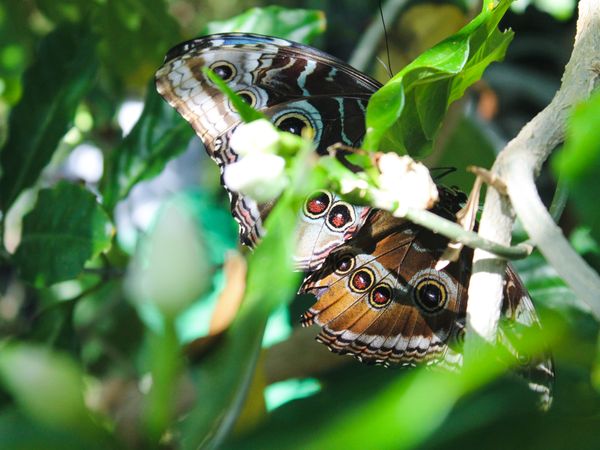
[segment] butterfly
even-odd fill
[[[302,317],[302,325],[319,324],[322,329],[317,339],[334,352],[352,355],[363,362],[386,365],[443,364],[454,367],[461,364],[460,343],[464,334],[468,284],[471,270],[472,251],[464,250],[457,261],[440,270],[434,268],[449,242],[446,238],[384,211],[348,203],[332,192],[321,190],[309,196],[300,212],[296,265],[307,273],[299,292],[315,294],[317,301]],[[382,84],[338,59],[314,48],[278,38],[243,33],[228,33],[203,37],[180,44],[169,51],[162,66],[156,73],[156,85],[159,93],[190,123],[221,170],[239,158],[227,143],[242,120],[229,100],[205,75],[203,68],[210,68],[250,105],[265,115],[278,129],[300,135],[305,128],[312,128],[316,153],[324,155],[333,143],[358,147],[365,133],[365,115],[368,99]],[[274,204],[258,204],[248,197],[229,191],[232,215],[239,222],[241,243],[254,247],[264,233],[263,222]],[[533,305],[517,274],[509,267],[506,272],[505,297],[503,315],[509,324],[530,327],[541,326]],[[527,361],[522,370],[529,373],[535,389],[542,391],[548,402],[554,371],[549,354]],[[440,187],[440,199],[433,212],[454,221],[464,197],[452,189]],[[511,346],[509,334],[501,331],[499,340],[507,346]]]

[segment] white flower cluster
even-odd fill
[[[425,209],[431,208],[438,201],[438,192],[435,184],[431,177],[427,168],[421,163],[415,161],[408,156],[400,156],[395,153],[385,153],[378,158],[377,163],[380,172],[379,183],[379,188],[372,191],[374,206],[378,208],[388,210],[398,217],[402,217],[406,215],[408,208]]]
[[[277,198],[289,182],[285,172],[285,159],[275,153],[281,140],[280,134],[268,120],[260,119],[249,123],[245,123],[238,126],[231,137],[229,144],[234,151],[240,156],[239,160],[225,167],[224,176],[224,182],[230,190],[241,193],[250,197],[259,203],[263,203]]]

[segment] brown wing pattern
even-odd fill
[[[357,236],[334,251],[328,258],[320,270],[308,276],[300,291],[314,293],[318,300],[303,317],[303,325],[315,323],[324,327],[318,339],[336,353],[352,354],[363,362],[385,364],[413,364],[420,361],[432,363],[444,360],[453,361],[455,356],[447,343],[461,327],[459,323],[464,320],[468,275],[462,262],[452,264],[442,271],[434,270],[435,262],[445,248],[446,240],[424,229],[382,211],[377,211],[363,227]]]

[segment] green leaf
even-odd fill
[[[195,371],[194,375],[198,398],[203,398],[182,422],[183,448],[189,449],[201,447],[216,448],[229,431],[238,415],[253,374],[267,318],[277,307],[293,298],[300,275],[292,270],[291,257],[294,250],[293,225],[304,198],[320,184],[315,173],[310,171],[309,158],[313,152],[312,145],[305,142],[305,147],[294,161],[291,176],[292,184],[277,202],[265,223],[266,235],[249,258],[246,290],[240,311],[225,335],[221,344]]]
[[[555,155],[552,161],[552,165],[557,177],[563,177],[570,193],[570,201],[580,218],[591,231],[591,236],[596,242],[600,242],[600,212],[598,208],[598,174],[600,170],[600,93],[596,93],[587,101],[575,107],[568,123],[565,144],[562,150]]]
[[[42,170],[49,162],[61,138],[68,130],[76,109],[82,98],[89,89],[97,71],[97,63],[95,50],[96,40],[91,34],[87,25],[83,23],[79,25],[64,25],[51,33],[41,41],[34,63],[25,73],[22,98],[12,111],[9,122],[9,137],[0,155],[0,166],[2,170],[2,177],[0,181],[0,209],[6,212],[21,192],[35,183]]]
[[[409,372],[391,376],[371,368],[354,369],[349,365],[344,368],[339,380],[334,377],[324,382],[322,392],[305,403],[312,403],[313,410],[305,411],[290,420],[277,422],[277,410],[273,413],[272,420],[250,434],[242,436],[224,448],[240,449],[269,448],[269,442],[275,442],[278,449],[372,448],[377,449],[400,449],[421,448],[420,444],[435,433],[460,401],[469,402],[468,396],[508,370],[509,363],[498,348],[487,347],[458,373],[440,370],[413,369]],[[542,333],[528,330],[519,348],[529,353],[544,347]],[[306,433],[293,433],[297,429],[312,430]],[[337,384],[346,384],[343,390],[337,390]],[[356,375],[353,383],[348,383],[347,378]],[[452,444],[443,448],[456,448]]]
[[[20,412],[12,408],[0,412],[0,448],[7,450],[41,449],[48,450],[74,450],[78,449],[95,450],[111,450],[120,448],[117,442],[110,438],[103,437],[99,438],[97,434],[93,435],[80,435],[68,429],[60,429],[42,424],[30,419]]]
[[[450,104],[462,96],[467,88],[480,78],[486,67],[492,62],[502,59],[512,36],[511,31],[501,32],[497,29],[497,25],[510,4],[512,0],[501,0],[493,9],[491,0],[485,3],[483,11],[471,22],[456,34],[443,41],[421,55],[403,69],[372,96],[367,108],[367,132],[362,146],[369,150],[377,150],[384,139],[399,142],[399,147],[391,150],[421,157],[427,154]],[[391,128],[399,121],[396,131],[398,136],[389,136]]]
[[[143,86],[152,75],[161,61],[167,49],[172,46],[173,42],[181,39],[180,28],[177,22],[168,12],[167,0],[105,0],[95,2],[94,28],[102,38],[99,47],[99,52],[104,66],[109,69],[111,73],[137,86]]]
[[[144,109],[135,126],[122,142],[112,153],[107,162],[107,166],[101,189],[107,210],[112,210],[118,201],[125,197],[136,183],[154,177],[160,173],[168,161],[184,151],[194,133],[188,123],[155,92],[153,81],[148,89]]]
[[[110,247],[114,230],[107,215],[97,202],[94,195],[81,186],[62,182],[52,188],[40,191],[37,203],[32,211],[24,217],[22,238],[14,257],[24,279],[38,286],[46,286],[61,281],[75,278],[82,272],[85,262],[98,255]]]
[[[208,24],[201,34],[207,34],[229,32],[248,32],[279,37],[302,43],[311,43],[315,37],[324,32],[326,24],[325,17],[321,10],[290,9],[278,6],[269,6],[264,8],[252,8],[240,15],[224,21],[213,21]]]
[[[92,427],[91,417],[85,405],[83,395],[84,387],[83,376],[78,366],[69,358],[64,355],[52,352],[45,347],[21,344],[13,344],[4,346],[0,355],[0,381],[5,389],[12,394],[19,406],[37,422],[55,427],[85,431]]]

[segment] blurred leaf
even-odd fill
[[[171,107],[163,100],[155,90],[153,81],[148,89],[143,112],[135,126],[122,142],[111,154],[106,164],[106,169],[102,184],[103,200],[107,210],[111,211],[119,200],[124,199],[135,184],[139,182],[157,175],[161,172],[168,161],[184,151],[193,135],[193,130],[185,120]]]
[[[319,184],[315,174],[311,172],[308,158],[312,153],[312,147],[304,141],[304,147],[293,163],[291,179],[293,183],[284,193],[266,220],[266,235],[249,258],[247,284],[244,300],[236,318],[224,336],[222,344],[195,370],[194,377],[196,381],[198,398],[203,398],[184,420],[182,427],[184,448],[196,448],[200,445],[210,448],[217,447],[232,427],[239,413],[253,374],[267,318],[275,308],[293,297],[300,274],[293,272],[291,260],[294,244],[291,224],[295,223],[303,199]]]
[[[109,443],[100,439],[96,436],[90,437],[78,435],[71,430],[53,428],[45,426],[29,419],[19,412],[9,409],[0,413],[0,447],[4,450],[24,450],[33,449],[56,450],[79,450],[83,449],[96,450],[105,450],[119,448],[114,442]]]
[[[575,107],[568,124],[564,148],[553,157],[552,164],[555,174],[563,178],[570,192],[570,200],[574,206],[580,218],[591,231],[591,236],[596,242],[600,242],[600,211],[598,207],[598,174],[600,170],[600,93],[596,93],[587,101]]]
[[[152,335],[150,339],[152,385],[147,397],[144,412],[144,417],[150,437],[149,442],[158,442],[174,419],[177,396],[177,377],[181,374],[182,362],[182,356],[172,317],[165,317],[163,330],[161,334]]]
[[[483,11],[472,21],[456,34],[450,37],[424,53],[403,69],[372,96],[367,109],[367,130],[363,147],[370,150],[377,150],[389,130],[398,120],[399,148],[393,148],[399,153],[409,153],[416,156],[425,156],[429,151],[433,140],[449,105],[462,96],[467,88],[481,77],[482,73],[489,64],[502,58],[512,37],[512,31],[500,32],[497,28],[498,23],[511,3],[511,0],[502,0],[492,9],[493,2],[489,0],[484,3]]]
[[[592,230],[588,227],[578,227],[571,233],[570,240],[571,243],[577,252],[582,255],[591,254],[596,255],[600,255],[600,245],[591,236]]]
[[[93,25],[102,39],[99,47],[99,51],[104,64],[113,74],[130,81],[134,86],[143,86],[152,75],[162,60],[166,50],[172,46],[172,41],[180,39],[179,27],[177,23],[169,13],[165,0],[105,0],[98,3]]]
[[[87,0],[35,0],[36,5],[47,18],[56,23],[64,21],[72,21],[70,22],[80,21],[85,14],[94,6],[94,3]]]
[[[12,106],[18,101],[22,91],[21,78],[22,73],[29,62],[33,49],[34,37],[30,32],[28,25],[29,7],[24,2],[14,0],[0,4],[0,42],[2,42],[2,48],[0,52],[0,98]],[[4,135],[4,123],[0,127],[0,146]],[[0,112],[0,119],[4,122],[4,114]]]
[[[6,212],[21,192],[35,183],[42,170],[50,160],[60,139],[68,130],[78,104],[91,85],[97,69],[95,48],[96,40],[91,34],[87,25],[83,23],[76,25],[64,25],[53,32],[41,41],[34,63],[25,73],[22,98],[12,111],[9,123],[9,137],[0,155],[0,164],[2,171],[0,182],[0,209]]]
[[[45,347],[21,344],[4,345],[0,357],[0,378],[5,389],[10,392],[20,407],[36,421],[54,427],[68,429],[81,432],[90,432],[93,428],[91,416],[85,405],[83,396],[84,388],[83,376],[78,366],[70,359],[63,355],[51,352]]]
[[[95,196],[83,187],[65,182],[61,182],[53,188],[41,190],[35,208],[23,219],[23,232],[21,242],[14,256],[23,278],[39,287],[74,278],[80,274],[86,261],[98,255],[109,248],[114,230],[105,212],[97,202]]]
[[[577,0],[518,0],[513,3],[512,8],[514,10],[521,13],[531,4],[535,5],[538,9],[552,15],[555,19],[562,20],[568,20],[573,16],[577,2]]]
[[[447,418],[460,400],[501,375],[507,368],[506,361],[497,349],[489,347],[459,373],[414,369],[406,373],[370,367],[355,371],[363,377],[352,377],[352,368],[347,366],[339,377],[333,377],[318,395],[299,403],[312,404],[312,408],[288,415],[289,420],[277,419],[277,410],[274,414],[274,420],[250,435],[241,436],[229,448],[241,449],[265,448],[268,442],[277,442],[277,449],[324,449],[333,448],[356,449],[368,448],[381,449],[400,449],[416,447],[433,434]],[[529,352],[544,345],[540,333],[528,333],[522,343]],[[311,431],[303,433],[291,432],[299,429]],[[338,383],[345,386],[339,392],[336,388]]]
[[[201,34],[208,34],[228,32],[247,32],[273,36],[307,44],[325,30],[326,23],[324,13],[318,10],[290,9],[278,6],[269,6],[262,8],[252,8],[244,13],[225,21],[215,21],[208,23]]]

